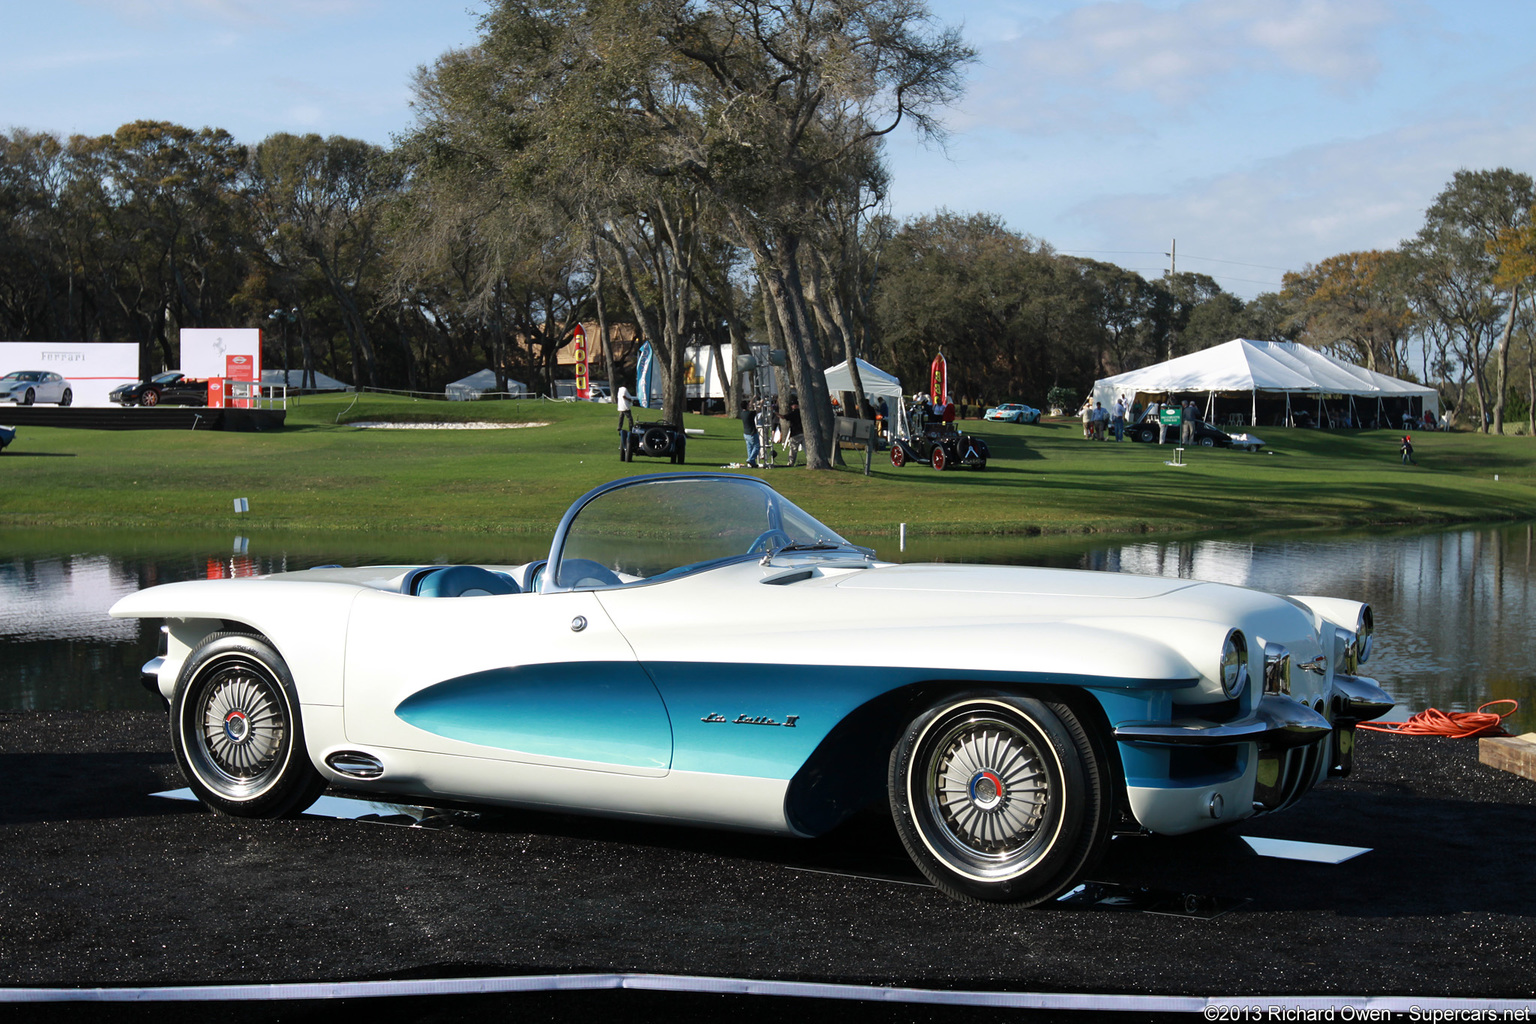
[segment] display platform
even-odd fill
[[[287,410],[189,407],[114,407],[0,406],[0,422],[10,426],[35,426],[111,430],[133,430],[152,429],[175,430],[201,429],[249,432],[283,429]]]

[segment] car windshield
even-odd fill
[[[14,371],[3,376],[0,380],[6,380],[32,382],[38,382],[41,378],[41,373],[33,371]]]
[[[862,551],[758,480],[748,477],[672,474],[623,482],[585,497],[566,518],[556,542],[556,586],[616,585],[677,576],[719,564],[788,549],[821,553]]]
[[[178,372],[166,372],[152,378],[152,383],[166,384],[178,381],[183,375]]]

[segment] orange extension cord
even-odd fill
[[[1443,712],[1432,707],[1413,715],[1407,721],[1398,723],[1361,724],[1356,727],[1362,729],[1409,735],[1445,736],[1459,738],[1482,736],[1503,736],[1510,735],[1502,727],[1501,722],[1519,709],[1518,701],[1511,699],[1499,699],[1484,704],[1475,712]],[[1498,704],[1512,705],[1509,711],[1502,714],[1484,710]]]

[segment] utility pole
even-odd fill
[[[1173,310],[1170,308],[1170,318],[1165,359],[1171,360],[1173,356],[1176,331],[1173,318]],[[1169,282],[1171,292],[1176,274],[1176,238],[1172,238],[1170,250],[1167,254],[1170,259]]]

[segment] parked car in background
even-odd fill
[[[46,371],[23,370],[8,373],[0,378],[0,401],[8,401],[18,405],[32,405],[36,403],[56,403],[61,406],[69,406],[72,401],[72,391],[66,379],[56,372]]]
[[[1068,890],[1090,871],[1116,829],[1179,835],[1285,809],[1324,778],[1350,772],[1356,724],[1387,712],[1393,701],[1357,668],[1370,655],[1374,616],[1368,605],[1341,597],[1285,596],[1197,580],[1029,567],[881,562],[750,475],[674,472],[611,481],[576,499],[553,532],[548,558],[521,565],[329,566],[256,578],[191,581],[152,587],[119,600],[112,617],[166,620],[158,656],[143,666],[143,682],[168,703],[171,746],[192,792],[217,812],[254,819],[300,815],[328,784],[382,796],[584,813],[806,837],[824,834],[864,807],[885,802],[912,861],[941,889],[959,898],[1038,904]]]
[[[118,386],[109,393],[110,401],[123,406],[139,406],[150,407],[161,405],[206,406],[208,401],[208,380],[190,378],[178,371],[171,371],[154,376],[151,380]]]
[[[1042,411],[1028,405],[1015,403],[1005,403],[996,407],[987,409],[984,414],[984,419],[992,421],[1026,424],[1038,423]]]
[[[14,427],[0,425],[0,452],[13,441],[16,435],[16,431]]]
[[[1258,447],[1252,443],[1255,439],[1240,443],[1236,438],[1202,420],[1196,420],[1194,424],[1194,435],[1193,444],[1202,447]],[[1156,443],[1159,438],[1159,432],[1164,428],[1155,420],[1145,420],[1126,428],[1126,436],[1133,441],[1148,443]],[[1167,443],[1177,443],[1180,439],[1180,426],[1168,426],[1167,431]]]

